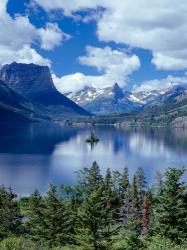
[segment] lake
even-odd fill
[[[134,173],[139,166],[143,167],[148,182],[152,184],[156,170],[163,172],[168,166],[182,166],[187,165],[187,130],[179,129],[175,130],[163,129],[132,129],[124,130],[111,127],[79,128],[63,127],[59,125],[49,124],[35,124],[23,125],[8,124],[4,125],[0,125],[0,185],[11,186],[18,194],[27,195],[37,188],[43,193],[46,191],[50,183],[59,184],[63,182],[65,184],[74,184],[76,180],[76,172],[83,167],[90,167],[93,161],[97,161],[103,172],[109,167],[113,170],[122,170],[125,166],[129,167],[130,177]],[[92,130],[100,140],[93,148],[84,141],[89,135]]]

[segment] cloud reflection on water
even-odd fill
[[[42,192],[45,192],[50,182],[71,184],[75,182],[75,172],[83,167],[90,167],[92,162],[96,160],[101,167],[103,172],[109,167],[113,170],[119,170],[128,165],[130,172],[131,177],[137,167],[142,166],[146,174],[148,181],[152,182],[154,174],[158,170],[163,171],[163,169],[169,166],[181,166],[186,164],[187,160],[187,131],[172,131],[160,129],[150,130],[119,130],[111,127],[99,128],[95,128],[94,132],[100,139],[99,143],[92,148],[84,141],[90,133],[90,128],[65,128],[58,126],[48,126],[40,124],[38,125],[31,125],[22,129],[10,130],[0,129],[0,158],[0,183],[14,188],[16,192],[23,194],[27,194],[37,188]]]

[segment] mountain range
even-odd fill
[[[33,64],[12,63],[4,66],[0,69],[0,113],[1,121],[20,121],[22,122],[48,120],[57,121],[66,121],[70,119],[75,121],[92,122],[108,124],[117,124],[121,126],[132,125],[130,126],[142,125],[140,126],[149,125],[167,125],[174,122],[178,118],[177,122],[180,126],[182,120],[186,124],[187,108],[187,91],[184,87],[176,86],[160,90],[142,91],[136,91],[132,92],[124,90],[116,83],[110,87],[97,89],[92,87],[86,87],[80,91],[67,93],[60,93],[55,86],[50,73],[50,69],[46,66],[40,66]]]
[[[147,108],[153,106],[162,101],[168,100],[173,98],[184,93],[185,92],[185,88],[178,86],[173,87],[160,90],[142,91],[136,92],[132,92],[126,91],[122,88],[116,83],[111,87],[101,89],[97,89],[92,87],[86,87],[82,90],[78,91],[74,93],[72,92],[64,94],[72,100],[85,109],[96,115],[112,114],[117,113],[119,114],[136,112]]]

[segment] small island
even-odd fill
[[[99,139],[95,136],[93,132],[92,131],[90,135],[86,140],[87,143],[91,143],[91,144],[99,142]]]

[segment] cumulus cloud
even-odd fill
[[[125,52],[121,50],[112,50],[110,47],[100,48],[89,46],[87,46],[86,51],[87,52],[86,56],[79,57],[79,60],[82,65],[92,66],[96,68],[100,71],[104,71],[105,73],[116,77],[116,78],[120,76],[122,77],[121,83],[123,83],[123,78],[139,68],[140,67],[140,63],[139,58],[135,55],[129,55]]]
[[[172,53],[168,53],[156,52],[157,53],[153,53],[153,56],[152,63],[155,64],[155,65],[157,69],[166,70],[182,70],[187,69],[187,59],[186,59],[183,54],[181,57],[177,56],[176,58],[174,54],[172,57]]]
[[[151,50],[153,54],[153,58],[152,62],[158,69],[169,70],[180,70],[187,69],[187,52],[186,48],[187,40],[186,32],[187,28],[187,0],[173,0],[172,2],[169,0],[137,0],[136,4],[131,0],[73,0],[69,1],[59,0],[34,0],[47,11],[55,9],[63,9],[65,15],[72,15],[81,10],[96,9],[99,7],[103,7],[104,11],[97,20],[97,33],[100,40],[105,41],[113,41],[117,43],[122,43],[130,45],[130,46],[144,49]]]
[[[187,87],[187,75],[185,74],[184,76],[178,77],[174,77],[176,76],[169,75],[165,78],[159,79],[155,79],[143,82],[140,86],[133,86],[133,88],[135,92],[142,91],[159,90],[160,90],[173,87],[178,85]]]
[[[29,46],[31,45],[24,45],[19,49],[16,50],[6,46],[1,46],[0,44],[0,65],[8,64],[14,62],[12,61],[19,63],[27,63],[25,64],[34,63],[40,65],[46,65],[50,66],[51,63],[49,59],[43,57],[39,54],[34,49]]]
[[[69,1],[59,0],[35,0],[35,2],[45,9],[47,11],[49,11],[57,9],[63,9],[65,15],[72,15],[73,12],[76,12],[83,9],[93,9],[100,6],[102,2],[105,2],[102,0],[73,0]]]
[[[140,62],[139,58],[135,55],[128,55],[125,51],[119,50],[112,50],[110,47],[100,48],[89,46],[86,49],[86,55],[79,58],[80,64],[96,68],[98,71],[99,75],[85,75],[81,73],[77,73],[69,75],[64,76],[58,79],[54,74],[53,79],[58,89],[62,92],[76,91],[81,89],[86,86],[90,86],[98,88],[107,87],[113,85],[116,81],[121,86],[125,85],[125,83],[129,75],[140,67]]]
[[[47,23],[45,28],[37,29],[34,25],[30,23],[29,18],[26,16],[16,15],[12,18],[7,12],[7,4],[8,0],[1,0],[0,5],[0,65],[1,65],[15,61],[17,62],[34,63],[42,65],[50,64],[49,60],[41,56],[32,46],[33,43],[38,44],[44,49],[48,50],[52,49],[60,44],[62,40],[67,38],[67,35],[62,32],[57,25],[58,24]]]
[[[51,50],[63,43],[61,42],[70,39],[70,36],[67,34],[61,31],[59,27],[58,28],[58,24],[54,23],[47,23],[45,28],[42,28],[38,30],[38,33],[40,37],[41,43],[41,48],[45,49],[46,50]]]

